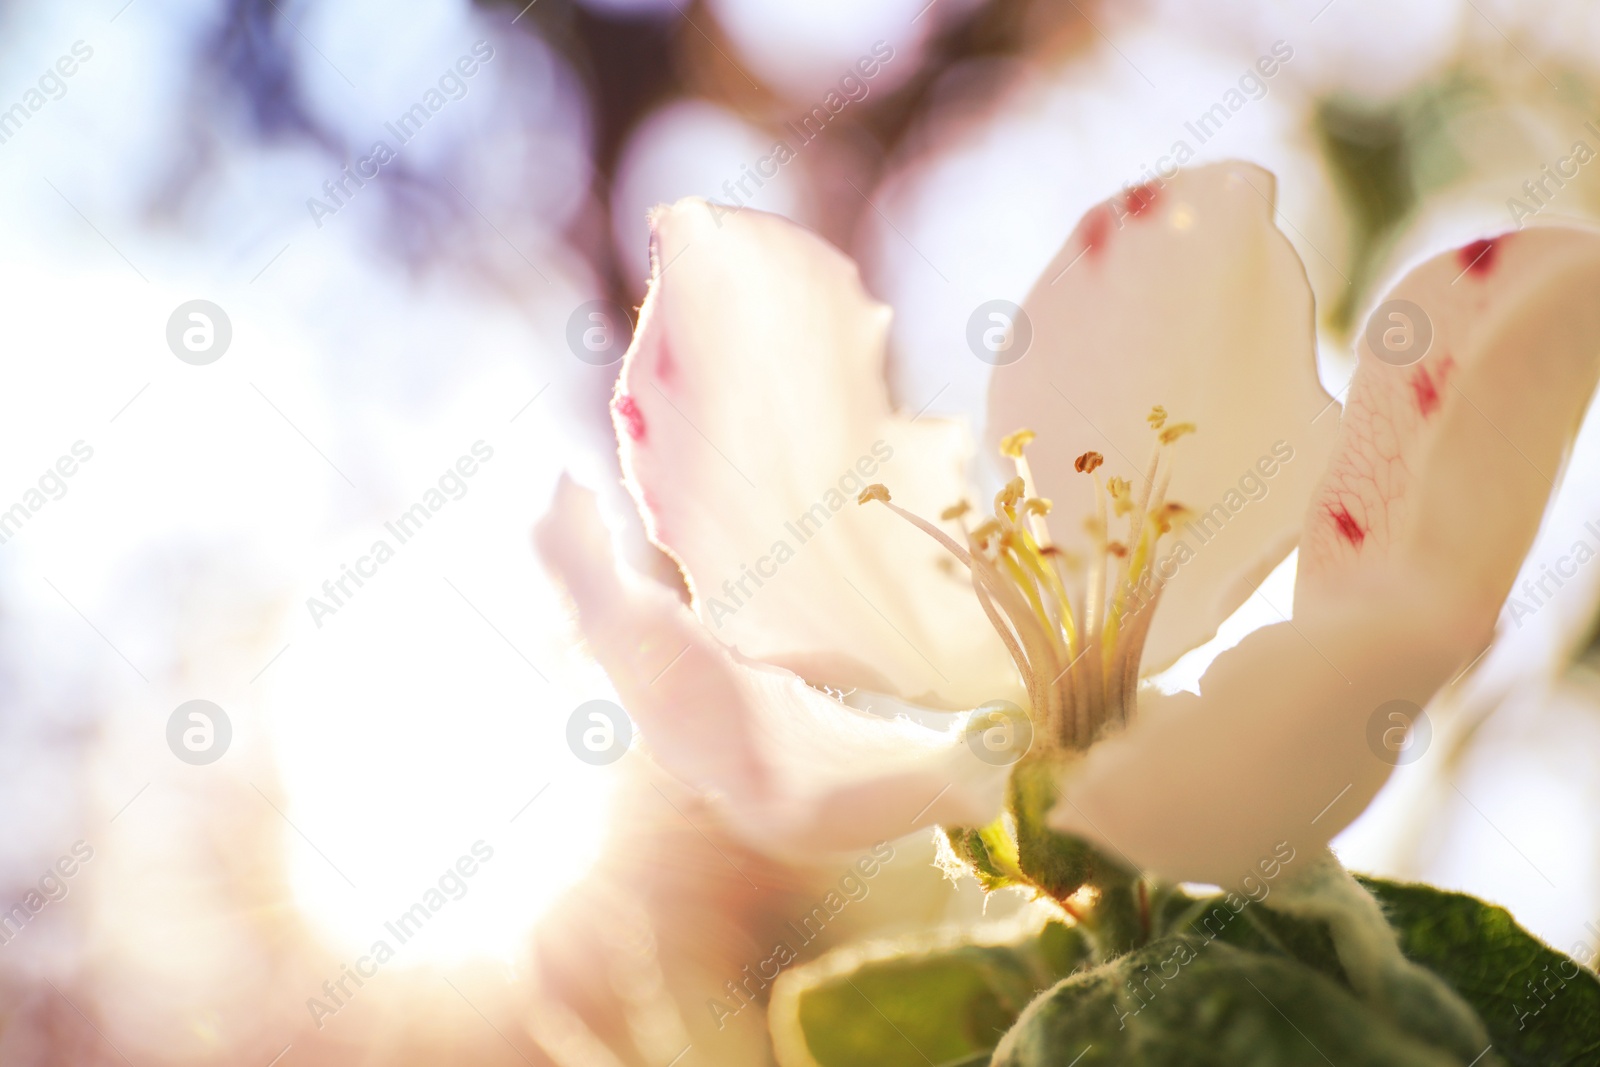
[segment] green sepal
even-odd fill
[[[838,950],[784,974],[775,988],[768,1015],[776,1056],[782,1067],[923,1067],[933,1064],[985,1063],[996,1044],[1035,996],[1089,960],[1090,948],[1079,928],[1051,921],[1029,937],[1009,945],[965,944],[942,938],[921,938]]]
[[[1032,883],[1058,901],[1064,901],[1086,885],[1098,886],[1131,885],[1137,875],[1121,864],[1107,858],[1081,839],[1057,832],[1047,825],[1048,812],[1062,797],[1056,783],[1060,768],[1055,760],[1030,754],[1014,767],[1008,790],[1008,805],[1015,824],[1018,866]]]
[[[950,853],[960,866],[971,872],[987,891],[1028,884],[1018,865],[1016,842],[1005,825],[1002,817],[982,828],[946,827],[942,829]]]
[[[1286,956],[1305,964],[1347,987],[1349,983],[1339,962],[1332,938],[1325,924],[1306,921],[1282,914],[1235,892],[1197,898],[1178,893],[1169,898],[1157,920],[1158,933],[1201,937],[1206,940],[1219,940],[1241,950]]]

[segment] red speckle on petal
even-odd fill
[[[663,385],[670,387],[675,384],[677,375],[677,366],[670,345],[663,340],[659,349],[659,355],[656,362],[655,371],[657,377]]]
[[[1441,389],[1447,385],[1456,368],[1456,364],[1452,355],[1446,353],[1438,357],[1435,375],[1438,384]]]
[[[623,421],[625,430],[630,438],[635,441],[642,441],[646,433],[646,425],[644,417],[635,399],[631,395],[623,393],[616,397],[612,405],[613,413]]]
[[[1497,255],[1500,238],[1476,240],[1461,247],[1458,251],[1458,258],[1464,271],[1478,277],[1486,276],[1493,268]]]
[[[1159,198],[1159,188],[1152,183],[1144,183],[1127,191],[1124,197],[1124,206],[1127,216],[1138,218],[1155,206]]]
[[[1359,548],[1365,539],[1366,532],[1360,525],[1345,506],[1340,505],[1331,509],[1329,514],[1341,536],[1354,547]]]
[[[1109,237],[1112,221],[1111,210],[1105,205],[1100,205],[1089,212],[1081,222],[1078,231],[1084,251],[1094,257],[1103,249]]]
[[[1425,419],[1431,417],[1440,405],[1440,398],[1438,384],[1442,384],[1443,374],[1440,383],[1436,383],[1426,367],[1419,366],[1409,380],[1415,403],[1421,416]]]

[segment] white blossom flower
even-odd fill
[[[818,238],[779,218],[686,199],[654,216],[651,285],[613,404],[626,480],[654,541],[680,563],[691,598],[616,568],[603,525],[586,495],[568,485],[535,537],[545,562],[569,587],[585,636],[662,765],[718,797],[732,826],[770,850],[844,850],[931,823],[984,826],[998,814],[1007,769],[982,760],[960,716],[943,732],[849,707],[835,694],[860,690],[931,708],[970,709],[997,699],[1024,703],[1034,724],[1034,752],[1057,755],[1063,770],[1053,823],[1168,879],[1230,883],[1281,842],[1320,847],[1359,813],[1392,769],[1369,724],[1396,700],[1422,707],[1484,648],[1600,373],[1600,238],[1585,230],[1539,226],[1444,253],[1417,266],[1388,295],[1341,412],[1317,382],[1312,296],[1293,248],[1274,225],[1272,176],[1244,163],[1197,168],[1098,205],[1079,225],[1024,304],[1032,346],[992,375],[987,440],[1017,466],[989,518],[967,514],[963,489],[969,451],[959,424],[892,410],[881,378],[889,311],[865,294],[850,260]],[[1138,681],[1203,642],[1299,541],[1294,614],[1216,657],[1194,693],[1167,694]],[[1405,320],[1388,319],[1394,300],[1411,302]]]

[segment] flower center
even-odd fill
[[[1156,442],[1140,486],[1115,476],[1103,482],[1098,472],[1104,456],[1091,450],[1076,458],[1075,469],[1093,480],[1094,509],[1084,526],[1089,548],[1083,553],[1066,552],[1051,536],[1046,518],[1053,504],[1039,496],[1024,451],[1037,435],[1024,428],[1002,440],[999,451],[1015,464],[1016,474],[995,497],[993,514],[971,527],[966,521],[973,507],[964,500],[945,510],[939,518],[956,527],[965,545],[933,523],[894,504],[886,487],[875,483],[861,492],[857,502],[878,501],[935,539],[968,569],[974,594],[1015,663],[1028,692],[1035,727],[1049,745],[1085,749],[1108,728],[1126,726],[1135,707],[1141,655],[1164,581],[1152,566],[1159,541],[1188,510],[1165,499],[1172,473],[1171,445],[1196,429],[1192,423],[1172,423],[1159,405],[1148,416]],[[1123,540],[1110,538],[1113,520],[1127,524]]]

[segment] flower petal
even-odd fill
[[[818,237],[779,217],[688,199],[654,216],[653,277],[613,405],[627,478],[655,540],[684,565],[698,615],[724,640],[750,657],[773,662],[829,686],[866,688],[945,708],[968,707],[1020,691],[1014,671],[962,575],[950,571],[937,544],[881,508],[858,509],[855,495],[872,481],[888,483],[896,501],[922,514],[936,513],[960,497],[969,442],[960,428],[933,418],[902,418],[891,412],[881,369],[890,310],[867,297],[852,261]]]
[[[1461,666],[1460,650],[1471,638],[1440,604],[1437,594],[1416,581],[1393,581],[1387,595],[1317,617],[1263,627],[1217,658],[1201,680],[1200,694],[1143,692],[1137,720],[1121,734],[1097,743],[1062,779],[1063,798],[1050,813],[1052,826],[1096,841],[1134,866],[1174,879],[1236,887],[1247,874],[1261,875],[1289,852],[1307,856],[1351,822],[1378,791],[1392,768],[1398,735],[1385,734],[1410,719]]]
[[[1169,498],[1201,513],[1163,545],[1163,558],[1188,544],[1153,621],[1145,665],[1156,670],[1208,638],[1290,548],[1333,438],[1334,417],[1316,418],[1330,403],[1316,376],[1312,298],[1302,265],[1286,238],[1273,226],[1275,182],[1269,173],[1245,163],[1226,163],[1181,172],[1174,180],[1133,190],[1090,211],[1034,288],[1024,305],[1035,341],[1020,361],[996,370],[991,388],[989,434],[991,441],[1026,425],[1042,435],[1028,454],[1041,491],[1063,513],[1051,528],[1070,547],[1080,531],[1073,519],[1093,515],[1092,482],[1073,471],[1073,458],[1090,449],[1105,455],[1105,471],[1142,487],[1155,436],[1145,418],[1155,404],[1164,405],[1175,422],[1194,422],[1199,432],[1176,443]]]
[[[1334,456],[1306,515],[1296,589],[1296,616],[1375,584],[1394,568],[1434,573],[1465,613],[1486,629],[1498,612],[1535,535],[1600,370],[1600,233],[1572,226],[1533,227],[1435,257],[1406,275],[1374,313],[1358,348],[1358,367],[1349,389]],[[1380,359],[1370,343],[1394,329],[1391,347],[1401,347],[1409,328],[1415,338],[1431,328],[1431,345],[1418,363],[1395,365],[1404,355]]]
[[[543,562],[575,601],[582,633],[661,765],[693,786],[721,795],[721,811],[731,828],[757,848],[781,855],[815,855],[865,847],[938,822],[984,825],[1000,812],[1006,769],[981,761],[956,729],[941,732],[860,712],[811,687],[787,671],[750,661],[720,644],[667,587],[618,570],[592,496],[564,479],[548,516],[535,529],[535,544]]]
[[[1402,367],[1381,359],[1364,336],[1334,459],[1310,509],[1300,555],[1294,620],[1258,631],[1216,660],[1201,682],[1201,696],[1147,696],[1133,728],[1097,746],[1069,776],[1052,822],[1122,850],[1135,862],[1171,877],[1234,885],[1271,856],[1279,840],[1296,849],[1321,846],[1363,809],[1396,763],[1389,733],[1414,716],[1489,640],[1497,613],[1539,524],[1562,460],[1600,375],[1600,236],[1586,230],[1541,226],[1437,257],[1410,274],[1390,295],[1415,308],[1379,307],[1383,328],[1392,309],[1432,325],[1432,347],[1421,361]]]

